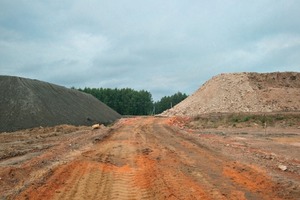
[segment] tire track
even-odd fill
[[[277,186],[265,175],[258,171],[252,168],[242,164],[235,163],[231,160],[214,151],[210,147],[201,146],[194,140],[170,128],[163,124],[161,120],[157,120],[149,126],[144,128],[144,130],[152,141],[148,143],[159,145],[153,149],[164,149],[160,154],[163,158],[158,166],[159,174],[162,174],[163,184],[169,189],[164,193],[179,199],[196,199],[200,197],[204,199],[265,199],[275,199],[279,197],[274,194]],[[185,191],[181,190],[181,185],[185,185]],[[258,182],[255,177],[263,177]],[[168,141],[166,142],[155,142],[157,141]]]
[[[92,150],[83,154],[84,159],[82,159],[84,164],[78,165],[78,169],[75,169],[74,172],[65,185],[63,190],[59,191],[58,195],[55,195],[54,199],[61,199],[65,200],[72,199],[82,199],[86,198],[91,199],[149,199],[150,195],[146,189],[142,189],[135,184],[135,179],[137,171],[135,158],[140,151],[136,144],[143,144],[144,141],[136,128],[132,131],[131,127],[124,127],[119,129],[112,135],[111,135],[109,140],[105,140]]]
[[[237,163],[206,147],[201,145],[187,136],[166,126],[163,119],[147,118],[122,119],[116,126],[117,127],[109,137],[102,141],[98,142],[90,149],[84,152],[75,160],[65,165],[58,167],[48,179],[39,187],[34,188],[36,196],[30,190],[24,193],[31,199],[57,199],[61,200],[86,199],[116,199],[120,200],[131,199],[200,199],[279,199],[274,190],[273,184],[266,175],[246,165]],[[256,177],[262,177],[263,181],[255,181]]]

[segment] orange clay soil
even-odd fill
[[[239,160],[240,150],[229,142],[233,140],[231,136],[224,139],[229,145],[222,143],[222,138],[217,134],[208,134],[212,137],[200,137],[197,133],[183,129],[184,118],[178,127],[172,118],[138,117],[119,120],[111,129],[103,128],[99,130],[83,130],[77,135],[73,135],[73,140],[67,139],[61,139],[61,144],[42,151],[39,156],[25,160],[15,166],[1,164],[1,184],[9,184],[1,191],[3,199],[94,199],[239,199],[297,199],[299,195],[299,175],[297,171],[282,171],[275,168],[269,168],[258,160],[253,159],[256,155],[251,151]],[[75,150],[70,148],[74,143],[78,146]],[[294,158],[294,165],[297,166],[298,158]],[[7,159],[1,162],[10,163]],[[58,155],[55,160],[53,154]],[[16,186],[12,185],[15,180]]]

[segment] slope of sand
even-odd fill
[[[275,72],[273,73],[235,73],[221,74],[214,77],[208,81],[193,94],[170,110],[165,111],[162,115],[184,115],[193,116],[205,113],[226,112],[264,112],[287,111],[300,111],[300,73],[294,72]]]
[[[8,131],[12,131],[41,126],[52,126],[61,124],[82,125],[90,125],[94,123],[109,123],[121,117],[119,114],[92,96],[81,92],[56,85],[40,81],[17,77],[7,76],[0,76],[0,128],[0,132]]]

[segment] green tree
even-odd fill
[[[151,93],[147,91],[144,90],[138,91],[128,88],[117,89],[117,88],[113,89],[107,88],[87,88],[87,87],[83,89],[79,89],[79,92],[80,91],[91,94],[92,95],[119,113],[123,115],[146,115],[150,114],[153,106],[153,102]]]
[[[107,88],[92,88],[86,87],[83,89],[78,88],[78,90],[92,95],[122,115],[144,115],[155,114],[160,113],[174,106],[186,98],[187,96],[185,93],[178,92],[171,96],[167,96],[163,97],[158,101],[154,103],[152,99],[151,93],[145,90],[136,91],[130,88],[124,88],[120,89],[116,88],[115,89]],[[155,113],[153,113],[153,108],[155,108]]]
[[[165,96],[161,98],[161,100],[154,103],[155,109],[155,113],[161,113],[166,110],[171,108],[179,103],[186,98],[187,98],[187,95],[184,93],[178,92],[171,96]]]

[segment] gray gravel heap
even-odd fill
[[[70,89],[57,85],[37,80],[10,76],[0,76],[0,132],[6,132],[42,126],[53,126],[62,124],[79,125],[91,125],[97,123],[109,124],[121,117],[121,115],[91,95],[83,93],[74,89]]]

